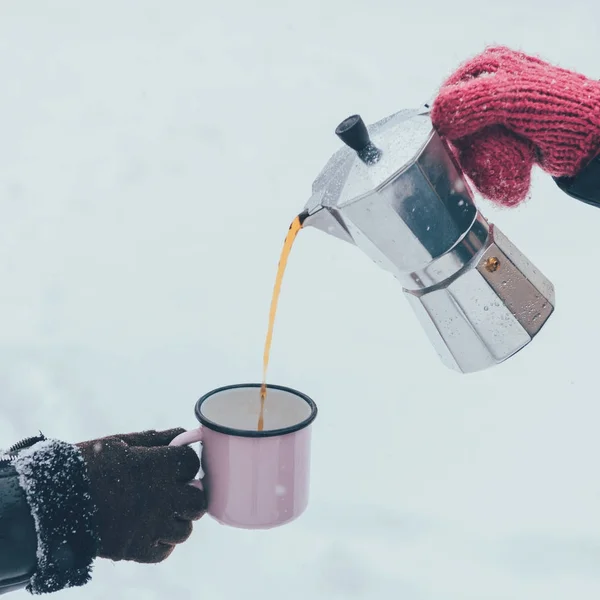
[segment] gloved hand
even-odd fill
[[[492,47],[459,68],[443,85],[432,107],[432,121],[439,133],[451,143],[462,169],[482,195],[495,202],[507,206],[516,205],[527,197],[533,164],[538,164],[545,171],[554,177],[573,177],[600,152],[600,83],[568,70],[553,66],[537,58],[502,47]]]
[[[145,563],[161,562],[172,552],[176,544],[184,542],[192,533],[192,521],[199,519],[205,511],[204,492],[188,484],[199,471],[200,464],[196,452],[190,447],[169,447],[168,444],[184,429],[174,429],[160,432],[153,431],[111,436],[78,444],[85,461],[91,485],[91,497],[97,508],[97,522],[100,541],[99,556],[114,560],[129,560]]]

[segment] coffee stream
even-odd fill
[[[274,325],[282,281],[291,249],[295,239],[302,226],[305,215],[299,215],[294,220],[290,226],[283,247],[278,266],[272,297],[269,315],[268,328],[265,342],[263,358],[263,374],[262,385],[260,391],[260,411],[257,428],[258,432],[264,430],[264,414],[265,402],[267,394],[267,372],[269,361]]]

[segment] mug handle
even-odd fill
[[[185,446],[197,442],[201,442],[200,453],[200,461],[202,458],[202,453],[203,431],[202,426],[199,426],[198,428],[184,432],[175,437],[170,443],[169,446]],[[201,480],[204,476],[204,472],[201,465],[198,475],[198,479],[193,480],[191,484],[200,489],[204,489]]]

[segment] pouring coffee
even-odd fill
[[[393,274],[402,284],[405,295],[441,359],[448,367],[463,373],[477,372],[503,362],[525,347],[539,332],[554,310],[555,298],[553,284],[492,224],[488,223],[475,206],[470,188],[447,146],[432,126],[428,104],[419,109],[400,111],[367,127],[359,115],[353,115],[339,125],[335,132],[345,145],[333,155],[313,184],[312,195],[301,214],[303,227],[311,226],[357,246],[376,263]]]

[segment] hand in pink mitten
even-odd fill
[[[463,170],[483,196],[505,206],[515,205],[525,199],[529,190],[532,166],[537,163],[544,171],[555,177],[574,177],[600,150],[600,83],[568,70],[553,66],[537,58],[502,47],[492,47],[463,65],[444,83],[432,107],[432,120],[439,133],[451,143]]]

